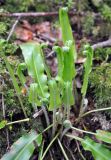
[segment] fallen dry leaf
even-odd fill
[[[17,39],[27,42],[25,41],[29,41],[33,39],[33,32],[27,29],[25,29],[22,27],[17,27],[15,30],[15,34]]]

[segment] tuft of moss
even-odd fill
[[[111,64],[107,63],[104,63],[106,64],[101,64],[103,65],[99,66],[92,70],[91,75],[90,73],[90,77],[89,79],[91,88],[93,88],[94,97],[95,103],[96,108],[101,108],[110,107],[111,105]],[[111,111],[107,111],[107,112],[111,117]]]

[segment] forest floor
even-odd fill
[[[20,18],[18,24],[16,20],[15,21],[12,28],[11,28],[12,33],[10,32],[8,36],[12,36],[14,34],[13,40],[14,45],[20,45],[21,43],[25,43],[31,41],[35,41],[39,43],[46,43],[48,47],[44,51],[45,56],[47,64],[48,64],[51,71],[52,76],[55,77],[57,73],[57,62],[56,53],[52,49],[54,45],[58,45],[62,46],[62,40],[61,31],[58,24],[54,23],[54,20],[47,20],[47,18],[43,18],[42,22],[32,24],[27,18]],[[24,118],[24,116],[19,106],[16,95],[11,82],[9,74],[6,71],[5,65],[0,56],[1,65],[0,82],[1,84],[0,89],[4,90],[4,93],[0,92],[0,118],[3,117],[10,122],[13,121]],[[99,42],[107,40],[107,37],[97,38],[99,39],[95,38],[91,35],[87,36],[82,35],[79,22],[75,23],[77,20],[77,16],[71,16],[71,22],[72,26],[73,34],[75,38],[76,46],[78,54],[78,58],[76,62],[76,67],[78,71],[76,78],[76,82],[78,93],[79,93],[81,88],[82,82],[82,78],[81,74],[83,71],[83,66],[85,59],[82,53],[83,48],[83,44],[88,43],[93,45]],[[34,120],[31,125],[23,123],[21,124],[16,124],[2,130],[0,130],[0,157],[9,150],[10,146],[24,133],[30,130],[32,124],[34,128],[40,127],[41,129],[41,124],[38,123],[38,126],[34,126]],[[83,128],[90,131],[94,132],[99,129],[111,131],[111,122],[110,115],[105,112],[95,112],[90,114],[83,118],[79,124],[75,124],[75,127]],[[67,153],[71,153],[70,160],[82,160],[81,152],[87,160],[94,160],[90,152],[85,152],[79,142],[75,141],[76,142],[68,142],[66,143],[64,138],[64,145]],[[8,54],[7,57],[13,68],[16,69],[19,62],[23,62],[23,58],[19,47],[13,54]],[[89,85],[87,95],[88,103],[88,107],[87,111],[91,111],[91,110],[95,109],[94,93]],[[26,106],[26,110],[29,116],[33,116],[32,108],[28,107],[31,105],[27,101],[27,94],[25,89],[21,88],[22,97],[25,105]],[[56,160],[65,160],[61,157],[61,153],[55,144],[54,149],[56,150],[55,154]],[[103,61],[99,59],[99,60],[95,58],[93,62],[93,67],[99,66]],[[73,125],[75,122],[75,117],[73,109],[71,111],[70,119]],[[31,82],[30,77],[27,77],[26,85],[29,86]],[[36,152],[35,150],[35,155],[30,159],[37,160]],[[47,156],[45,160],[51,160]],[[83,137],[82,133],[79,135]],[[72,134],[77,134],[76,132]]]

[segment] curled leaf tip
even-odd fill
[[[68,7],[63,7],[61,10],[61,11],[68,12]]]
[[[62,48],[65,53],[67,53],[69,51],[69,47],[67,46],[65,46]]]

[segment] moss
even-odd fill
[[[108,48],[97,48],[95,52],[94,53],[94,57],[96,60],[105,61],[109,58],[107,57],[110,57],[111,53],[111,47],[106,47]]]
[[[83,31],[85,35],[89,35],[92,34],[93,29],[94,25],[94,17],[90,11],[89,13],[88,11],[87,16],[83,17],[82,24],[83,22],[82,27],[83,25]]]
[[[7,29],[7,25],[5,23],[1,22],[0,23],[0,34],[4,34],[5,33]]]
[[[7,91],[3,93],[5,93],[4,97],[5,99],[5,103],[7,107],[7,115],[10,115],[10,113],[14,112],[14,114],[17,114],[22,112],[21,109],[20,103],[18,102],[18,98],[16,96],[14,89],[10,89]],[[28,97],[24,96],[23,98],[22,96],[22,100],[26,110],[28,113],[29,116],[31,112],[31,108],[32,108],[28,101]]]
[[[5,40],[1,40],[0,43],[0,51],[1,55],[0,60],[1,64],[0,62],[0,73],[1,77],[0,77],[2,82],[1,83],[0,88],[0,92],[2,92],[4,94],[5,104],[7,108],[6,112],[7,116],[11,115],[9,114],[13,112],[16,114],[21,113],[21,108],[19,102],[18,104],[18,99],[16,95],[16,93],[13,86],[12,81],[8,72],[7,71],[6,66],[3,60],[2,55],[3,54],[5,54],[7,57],[7,59],[11,65],[15,74],[16,77],[16,71],[18,63],[20,63],[21,60],[19,56],[17,56],[15,52],[17,48],[17,46],[11,43],[7,43]],[[30,116],[31,110],[31,106],[28,102],[28,97],[23,95],[22,96],[22,92],[21,94],[23,103],[26,109],[26,110]],[[17,78],[16,78],[18,82],[19,85],[19,82]]]
[[[94,97],[95,103],[96,108],[100,108],[109,107],[111,106],[111,64],[105,63],[107,64],[102,64],[102,65],[97,67],[94,69],[93,70],[91,73],[89,81],[90,81],[91,88],[93,88]],[[109,111],[106,112],[110,115],[111,115],[111,112]]]

